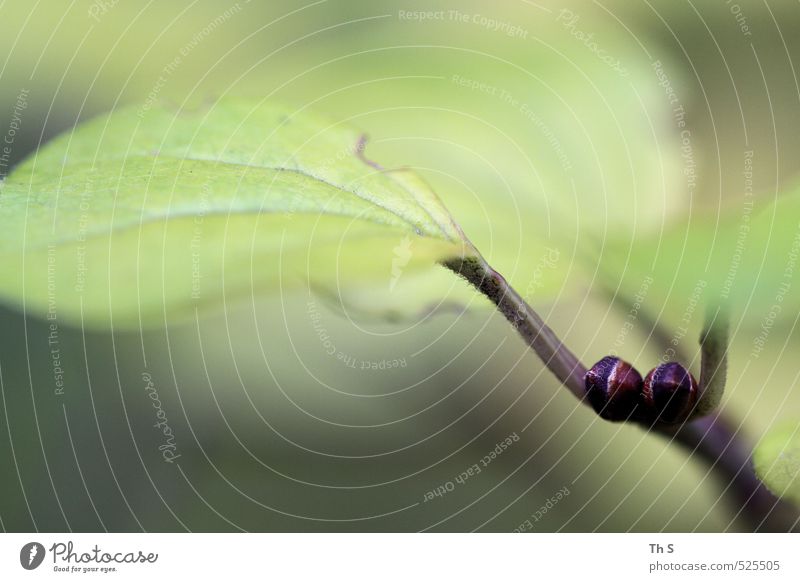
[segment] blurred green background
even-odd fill
[[[752,189],[757,200],[771,201],[793,186],[800,157],[800,96],[794,62],[800,51],[800,8],[776,2],[634,2],[409,2],[324,0],[317,2],[12,2],[0,4],[0,133],[11,127],[21,92],[26,100],[9,155],[9,168],[56,135],[101,112],[154,99],[192,108],[226,94],[266,97],[352,121],[372,135],[368,156],[387,166],[413,165],[427,178],[471,238],[500,272],[525,282],[519,289],[587,364],[614,349],[646,371],[663,352],[642,320],[626,328],[626,310],[608,296],[616,287],[595,270],[592,258],[611,234],[648,235],[693,215],[714,216],[741,209],[746,151],[753,151]],[[141,332],[58,326],[63,394],[57,393],[47,319],[10,306],[0,308],[0,526],[7,531],[512,531],[530,519],[532,531],[738,531],[740,527],[705,465],[634,427],[604,423],[561,388],[503,320],[488,308],[385,322],[373,310],[387,298],[372,290],[341,304],[325,295],[293,292],[221,307],[185,324]],[[798,419],[795,313],[782,313],[760,358],[747,358],[766,307],[756,302],[743,307],[733,326],[731,381],[724,404],[752,441],[777,422]],[[670,273],[656,273],[642,307],[672,334],[691,298],[670,291]],[[176,461],[166,462],[144,373],[149,374],[174,437]],[[418,287],[462,286],[441,269],[419,280],[410,278],[389,302],[402,303]],[[454,481],[511,434],[520,438],[464,483]],[[689,320],[679,347],[695,358],[700,308]],[[569,493],[536,521],[531,516],[566,486]],[[425,494],[451,482],[453,490],[427,501]],[[685,109],[686,128],[676,126],[675,104]],[[677,97],[671,104],[664,77]]]

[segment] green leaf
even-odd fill
[[[790,500],[796,504],[800,505],[800,425],[790,424],[771,430],[759,443],[755,449],[753,458],[755,470],[760,478],[775,495]]]
[[[692,304],[716,306],[727,304],[750,324],[760,324],[772,311],[777,314],[776,324],[786,320],[791,325],[800,307],[800,294],[790,291],[800,252],[800,192],[796,189],[774,200],[747,201],[745,205],[718,213],[700,213],[687,220],[673,222],[661,233],[639,236],[617,234],[613,239],[606,240],[602,255],[597,257],[604,280],[612,282],[627,294],[635,294],[646,277],[653,277],[646,300],[651,312],[660,313],[665,321],[673,321],[685,314]]]
[[[700,338],[701,352],[702,356],[701,361],[700,391],[695,413],[701,416],[709,414],[719,406],[724,393],[727,374],[727,356],[729,340],[729,323],[727,309],[708,308],[706,312],[704,329]]]
[[[33,80],[49,86],[76,53],[76,62],[97,63],[70,74],[58,94],[68,95],[93,82],[98,67],[103,69],[102,82],[94,83],[92,108],[111,108],[123,91],[126,99],[146,101],[152,93],[179,104],[230,91],[233,77],[237,94],[275,95],[292,104],[311,104],[340,120],[353,118],[375,135],[374,157],[418,167],[482,253],[529,300],[539,305],[558,297],[561,302],[582,293],[594,271],[575,268],[588,231],[601,236],[610,231],[659,228],[664,217],[683,214],[688,199],[670,103],[653,70],[652,59],[614,18],[594,17],[582,8],[580,31],[571,30],[558,11],[542,14],[526,5],[497,7],[497,19],[517,23],[527,32],[525,40],[451,20],[416,26],[398,18],[372,19],[382,11],[372,4],[355,10],[353,22],[286,47],[265,66],[250,66],[264,57],[261,41],[242,44],[241,26],[257,29],[262,16],[282,14],[280,7],[251,5],[235,15],[236,33],[224,26],[215,31],[213,43],[201,43],[188,57],[180,51],[196,31],[220,13],[211,6],[181,14],[159,5],[147,18],[138,20],[125,10],[104,13],[102,28],[80,15],[64,15],[63,34],[48,43],[50,58],[21,68],[19,83],[29,83],[29,67],[46,72]],[[468,304],[490,305],[445,270],[404,268],[399,279],[389,276],[396,253],[407,247],[399,234],[384,254],[382,275],[345,286],[323,279],[338,295],[367,314],[407,316],[445,307],[459,309]],[[115,133],[96,128],[103,145],[76,136],[71,145],[41,152],[37,172],[47,160],[71,164],[82,157],[90,165],[98,157],[126,155],[130,133],[115,122]],[[180,150],[172,113],[150,108],[137,132],[149,133],[147,141],[136,137],[134,146],[149,155],[144,143]],[[326,28],[334,9],[321,4],[273,27],[288,39],[303,35],[310,21]],[[121,36],[151,39],[149,54],[111,50]],[[215,136],[203,123],[207,143],[192,142],[193,149],[215,143],[230,153],[230,130],[223,122]],[[606,55],[622,61],[626,74],[609,65],[576,32],[588,33]],[[252,153],[244,148],[266,136],[256,124],[247,123],[237,134],[256,133],[256,139],[234,144],[246,157]],[[174,34],[153,38],[149,19],[175,21]],[[37,84],[31,104],[47,114],[50,100]],[[57,105],[63,115],[86,108],[65,96]],[[55,12],[45,7],[32,22],[45,31]],[[209,69],[226,47],[235,48],[236,58]],[[375,48],[371,32],[377,24],[389,42]],[[180,55],[181,63],[164,74],[165,64]],[[26,24],[29,12],[19,10],[12,19]],[[670,69],[670,79],[679,87],[679,71]],[[411,252],[423,251],[412,236]],[[396,12],[389,2],[385,13]]]
[[[431,189],[413,171],[381,169],[363,156],[363,137],[357,130],[312,114],[253,100],[228,99],[195,111],[127,108],[92,121],[50,143],[8,177],[0,195],[0,269],[18,276],[0,279],[0,297],[37,313],[78,322],[132,326],[156,324],[192,315],[195,309],[253,296],[270,289],[287,289],[294,284],[320,284],[343,289],[379,279],[387,289],[394,278],[467,251],[465,238]]]

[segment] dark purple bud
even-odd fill
[[[696,381],[689,371],[679,363],[669,362],[660,365],[649,372],[645,379],[642,395],[643,401],[643,408],[648,412],[651,419],[670,424],[680,423],[686,420],[691,412],[696,402],[698,394],[698,386]]]
[[[643,385],[642,377],[636,369],[628,363],[616,357],[606,356],[595,364],[585,375],[585,383],[588,400],[598,414],[605,419],[615,421],[627,420],[632,416],[641,400],[641,393]]]

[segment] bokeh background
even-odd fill
[[[156,100],[180,107],[198,107],[226,94],[267,98],[348,120],[370,134],[369,156],[387,166],[413,166],[425,177],[495,268],[509,276],[571,348],[588,364],[613,350],[647,370],[661,355],[645,312],[670,335],[681,321],[680,347],[696,370],[701,307],[682,320],[693,301],[667,272],[630,272],[619,262],[628,290],[643,289],[642,316],[629,323],[617,275],[598,269],[609,236],[630,232],[630,245],[692,216],[713,217],[741,210],[744,193],[765,204],[794,188],[800,156],[800,94],[795,64],[800,53],[800,8],[796,3],[769,1],[466,1],[168,2],[11,0],[0,5],[0,133],[15,127],[6,172],[57,134],[103,112]],[[192,321],[142,330],[59,326],[63,393],[56,390],[46,319],[7,300],[0,308],[0,525],[6,531],[510,531],[523,527],[533,531],[740,531],[741,527],[707,465],[638,428],[602,422],[561,387],[503,320],[478,298],[462,309],[466,286],[441,269],[406,278],[395,292],[389,256],[383,288],[342,298],[297,289],[208,309]],[[753,443],[773,425],[798,419],[796,312],[782,313],[760,358],[747,358],[766,307],[755,302],[743,306],[734,318],[731,378],[724,405]],[[146,378],[151,379],[175,437],[175,462],[165,462]],[[459,298],[435,313],[399,314],[411,293],[420,290]],[[509,436],[512,443],[483,467],[481,461]],[[477,463],[482,472],[455,481]]]

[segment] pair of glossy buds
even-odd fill
[[[685,421],[691,413],[698,398],[698,386],[696,380],[686,368],[677,362],[664,363],[651,370],[644,379],[632,365],[614,356],[606,356],[595,364],[586,374],[585,383],[588,400],[598,414],[605,419],[614,421],[635,420],[650,423],[676,424]]]

